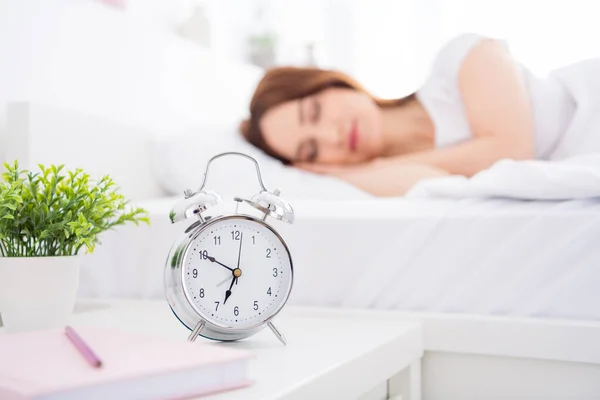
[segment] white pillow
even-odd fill
[[[246,141],[239,132],[236,124],[211,124],[204,126],[199,126],[173,133],[169,136],[152,140],[151,145],[151,160],[155,175],[163,189],[172,194],[181,194],[185,188],[197,189],[201,185],[207,162],[215,155],[229,151],[242,152],[255,158],[259,163],[263,181],[268,190],[281,189],[283,197],[291,199],[357,199],[372,198],[371,195],[335,177],[314,174],[288,166],[269,156]],[[228,156],[217,159],[211,163],[206,187],[216,191],[227,197],[237,196],[248,197],[260,190],[254,165],[249,159],[236,156]]]

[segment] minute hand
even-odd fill
[[[239,269],[241,253],[243,237],[243,233],[241,233],[240,238],[240,243],[238,255],[237,267],[235,268]]]

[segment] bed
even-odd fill
[[[344,188],[319,200],[315,195],[330,183],[321,180],[313,191],[282,182],[297,217],[294,225],[277,225],[290,247],[294,258],[295,282],[290,302],[297,305],[396,310],[399,316],[423,322],[426,352],[421,370],[423,377],[422,397],[430,399],[467,398],[597,398],[600,394],[600,304],[599,283],[600,247],[596,242],[600,236],[600,200],[538,201],[455,199],[378,199],[358,196]],[[85,258],[79,296],[87,298],[163,298],[162,274],[167,252],[184,225],[171,225],[167,211],[180,196],[169,192],[163,178],[150,174],[158,168],[140,141],[140,135],[147,137],[143,129],[38,104],[25,103],[13,105],[8,111],[11,122],[8,137],[26,139],[13,143],[12,154],[21,154],[23,160],[48,162],[57,157],[69,164],[88,166],[93,171],[107,171],[119,178],[128,194],[151,214],[152,226],[126,226],[105,235],[95,253]],[[108,134],[115,139],[94,142],[96,152],[78,155],[77,148],[48,152],[48,133],[59,135],[65,141],[83,132]],[[278,172],[269,168],[270,186],[280,184]],[[232,202],[213,210],[215,214],[232,210]],[[87,148],[91,141],[79,140],[81,148]],[[110,152],[118,137],[119,150]]]
[[[600,201],[580,200],[557,202],[534,202],[499,200],[443,200],[435,201],[392,199],[354,200],[348,201],[292,200],[297,219],[292,226],[273,222],[289,244],[294,260],[296,283],[290,301],[295,304],[340,307],[392,309],[408,311],[551,318],[600,321],[600,244]],[[166,217],[177,196],[139,203],[151,212],[152,227],[132,228],[138,234],[114,235],[115,244],[122,254],[136,250],[140,270],[156,272],[154,280],[136,279],[120,289],[112,284],[96,288],[96,294],[162,297],[162,283],[159,276],[170,245],[187,224],[171,225]],[[219,211],[233,212],[231,201]],[[115,265],[115,275],[125,268]],[[141,278],[149,276],[140,271],[135,275]],[[107,267],[97,267],[104,274]],[[245,212],[253,214],[249,207]],[[113,238],[105,237],[105,243]]]
[[[289,229],[288,236],[295,253],[299,284],[294,301],[305,304],[478,314],[600,320],[600,271],[597,267],[600,263],[600,201],[541,202],[445,200],[447,201],[375,201],[298,203],[298,223]]]

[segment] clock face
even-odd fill
[[[262,222],[251,217],[230,216],[210,221],[189,244],[184,257],[183,280],[185,293],[193,307],[205,320],[219,326],[242,329],[257,326],[278,312],[285,302],[291,289],[293,271],[290,254],[284,242],[273,230]]]

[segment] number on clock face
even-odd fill
[[[209,222],[205,228],[190,243],[186,252],[183,281],[186,294],[194,307],[204,318],[219,325],[243,328],[257,325],[278,311],[287,298],[291,288],[292,272],[291,260],[286,246],[274,232],[260,221],[248,218],[228,217]]]

